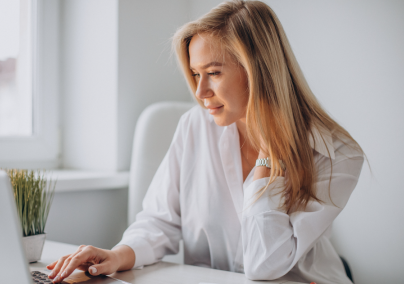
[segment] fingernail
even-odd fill
[[[93,274],[97,273],[97,269],[94,267],[90,267],[89,269],[91,273],[92,274]]]
[[[50,278],[52,278],[54,276],[54,272],[53,271],[47,276]]]
[[[64,271],[61,275],[61,277],[65,277],[66,275],[66,271]]]
[[[54,282],[58,282],[59,280],[59,276],[58,276],[52,281]]]

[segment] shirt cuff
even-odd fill
[[[285,189],[285,177],[277,177],[267,188],[261,197],[259,191],[264,188],[268,183],[270,178],[268,177],[266,178],[262,178],[254,181],[245,189],[244,194],[243,215],[247,217],[269,211],[274,210],[284,213],[287,211],[280,209],[280,207],[283,203],[283,200],[281,192]]]
[[[152,248],[148,242],[143,239],[137,238],[130,239],[126,238],[123,238],[115,247],[122,245],[124,245],[128,246],[133,249],[133,250],[135,254],[135,263],[132,269],[139,269],[143,268],[144,265],[150,265],[157,261],[155,261],[154,253]]]

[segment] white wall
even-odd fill
[[[137,118],[145,107],[154,102],[165,100],[192,100],[176,65],[174,58],[170,58],[170,38],[179,26],[188,20],[189,8],[188,1],[184,0],[167,1],[161,0],[148,1],[112,0],[61,0],[61,36],[62,55],[61,92],[62,100],[61,109],[63,113],[62,126],[62,159],[64,168],[95,170],[111,170],[116,171],[129,169],[134,130]]]
[[[119,76],[118,80],[119,86],[119,92],[118,107],[119,111],[118,124],[118,169],[122,170],[129,169],[132,147],[132,143],[135,126],[138,117],[143,110],[152,103],[164,100],[173,100],[188,101],[192,100],[184,80],[176,64],[174,56],[170,58],[171,46],[170,39],[178,27],[189,20],[189,4],[187,0],[161,0],[145,1],[119,0]]]
[[[333,241],[340,254],[347,258],[353,271],[355,283],[403,283],[404,225],[404,207],[402,203],[404,196],[402,178],[404,170],[404,133],[403,129],[404,117],[404,30],[404,1],[367,0],[353,1],[346,0],[332,1],[310,0],[303,1],[295,0],[291,1],[267,0],[265,2],[273,8],[283,25],[298,60],[312,89],[323,105],[341,125],[347,129],[363,148],[369,159],[373,172],[372,178],[368,166],[364,165],[359,182],[347,206],[335,221]],[[221,1],[199,1],[191,0],[191,17],[195,18],[207,12]]]
[[[46,226],[47,239],[77,245],[91,245],[106,249],[110,249],[120,241],[123,233],[127,226],[127,221],[128,191],[126,187],[121,189],[97,190],[89,190],[70,192],[57,192],[54,197]]]
[[[62,131],[62,163],[64,168],[98,170],[117,170],[117,139],[118,85],[117,81],[118,75],[118,0],[107,1],[91,0],[72,0],[66,1],[62,0],[60,8],[61,12],[61,93]]]

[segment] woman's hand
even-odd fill
[[[135,254],[131,248],[123,245],[117,247],[112,250],[106,250],[90,246],[81,245],[75,253],[61,257],[60,259],[47,266],[47,269],[54,270],[49,274],[49,278],[54,280],[52,281],[56,283],[63,281],[66,278],[76,269],[87,271],[94,276],[102,274],[107,275],[118,271],[131,269],[135,262]]]

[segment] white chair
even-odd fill
[[[181,115],[193,107],[196,103],[184,102],[173,102],[161,102],[150,105],[144,110],[138,119],[136,126],[134,137],[129,186],[128,211],[128,226],[136,220],[136,214],[142,210],[142,202],[149,186],[154,176],[169,147]],[[163,260],[172,262],[183,263],[183,253],[182,244],[180,244],[180,251],[176,256],[166,256]]]

